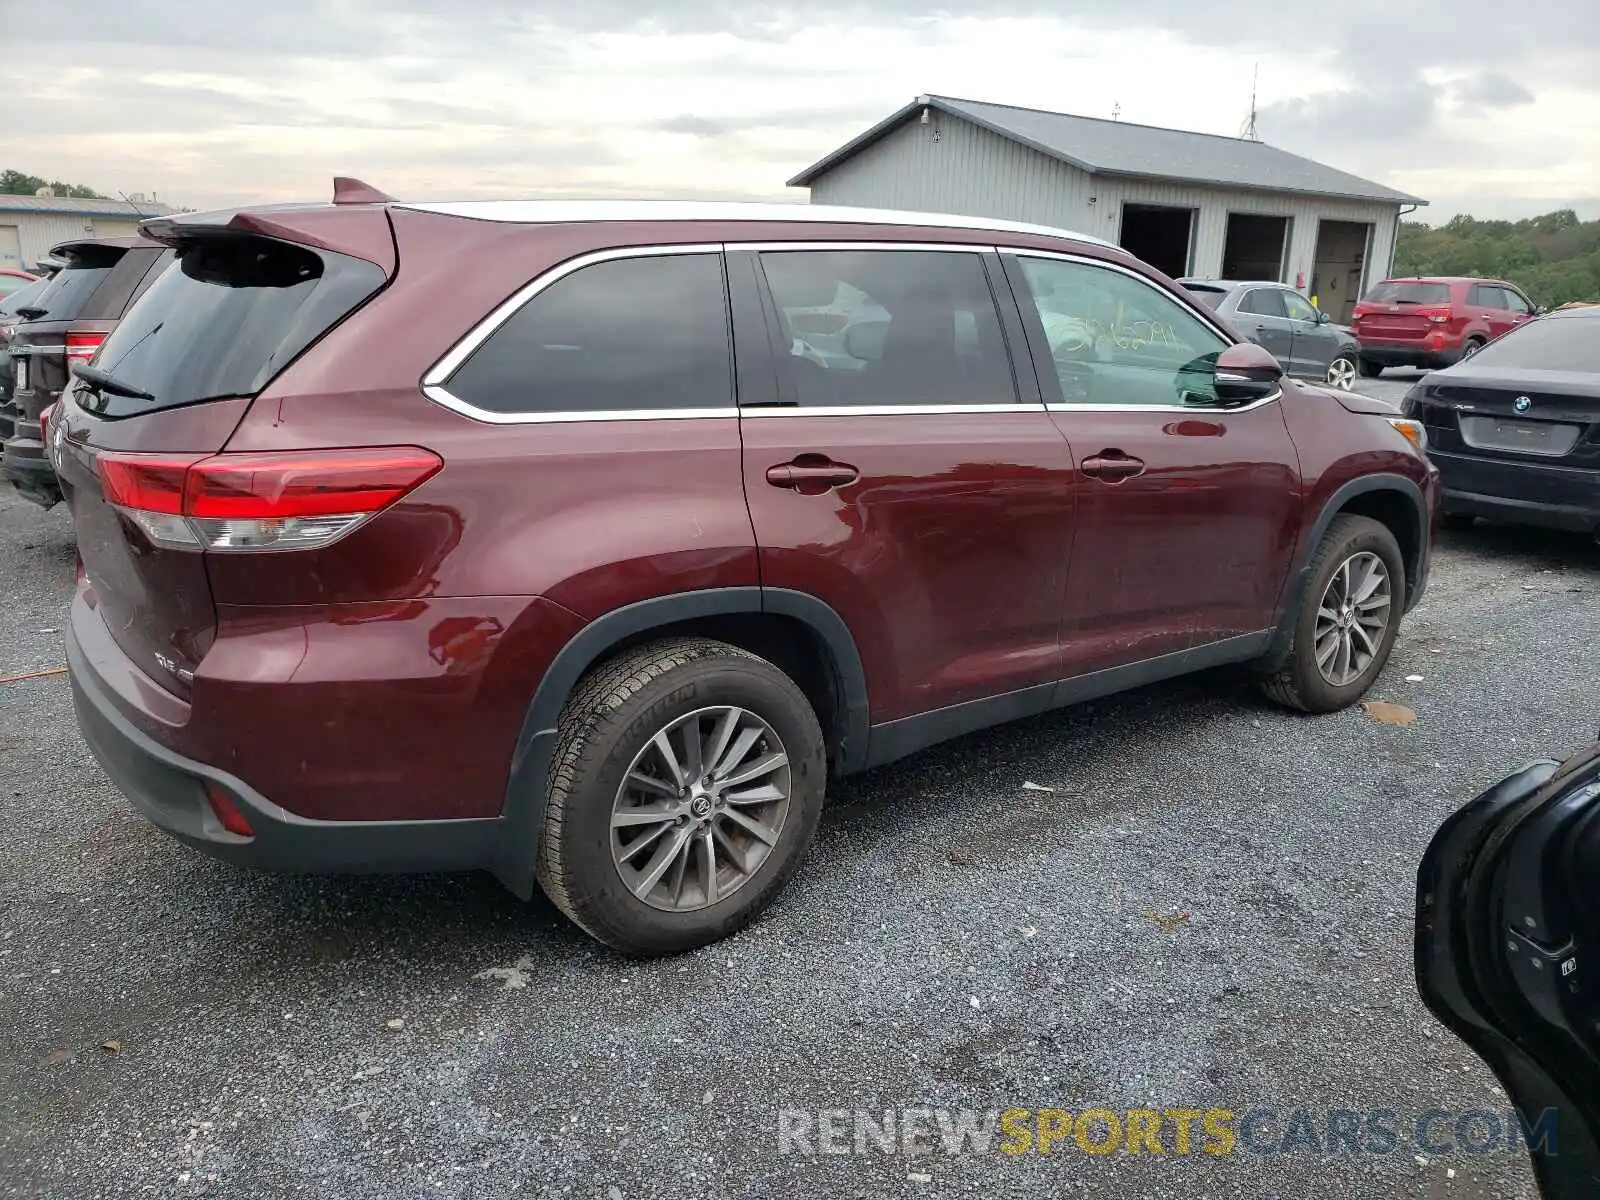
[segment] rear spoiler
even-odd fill
[[[143,236],[173,248],[207,237],[259,236],[366,259],[393,276],[396,264],[395,240],[387,218],[387,206],[394,200],[356,179],[336,178],[333,204],[295,203],[173,214],[150,218],[139,223]]]

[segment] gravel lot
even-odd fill
[[[1405,1141],[1390,1155],[1086,1156],[1069,1143],[1049,1156],[779,1156],[778,1108],[1228,1107],[1394,1109],[1403,1129],[1426,1109],[1504,1108],[1491,1076],[1421,1008],[1410,977],[1413,869],[1432,830],[1460,801],[1528,758],[1568,751],[1594,737],[1600,674],[1600,552],[1586,540],[1482,527],[1443,541],[1430,590],[1374,694],[1416,709],[1414,727],[1384,726],[1358,711],[1309,720],[1270,708],[1233,674],[1184,680],[968,738],[841,786],[806,869],[768,917],[736,940],[683,959],[638,964],[596,948],[541,902],[523,906],[486,878],[294,879],[243,873],[194,854],[150,830],[113,791],[77,737],[64,677],[0,685],[0,1194],[8,1196],[670,1197],[1209,1196],[1534,1196],[1520,1155],[1422,1157]],[[0,497],[0,676],[56,666],[74,562],[68,520]]]

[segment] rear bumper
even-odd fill
[[[1385,367],[1394,366],[1412,366],[1432,369],[1446,367],[1460,361],[1463,355],[1463,346],[1432,346],[1420,340],[1415,342],[1392,342],[1363,340],[1360,345],[1360,357],[1370,363]]]
[[[1440,470],[1443,487],[1442,509],[1446,512],[1473,515],[1506,522],[1585,532],[1600,531],[1600,471],[1525,462],[1510,462],[1433,452],[1429,456]]]
[[[37,421],[15,414],[0,450],[0,470],[24,497],[46,508],[51,507],[63,499],[60,485],[46,455]]]
[[[307,819],[284,810],[229,773],[183,756],[159,744],[128,720],[120,711],[69,627],[65,645],[75,710],[84,739],[113,782],[150,823],[189,846],[232,863],[278,871],[318,873],[368,873],[450,871],[493,867],[501,822],[498,818],[424,821],[323,821]],[[210,806],[205,789],[208,782],[225,789],[254,832],[254,837],[239,837],[224,829]]]

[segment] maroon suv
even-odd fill
[[[178,254],[63,397],[49,440],[77,529],[82,563],[67,643],[82,732],[108,771],[149,820],[195,847],[239,863],[322,872],[487,868],[523,897],[537,886],[594,937],[634,953],[704,944],[749,922],[786,883],[814,834],[828,774],[856,772],[978,728],[1220,663],[1252,664],[1277,699],[1312,712],[1346,707],[1370,687],[1426,580],[1437,476],[1420,450],[1421,428],[1381,403],[1296,383],[1167,280],[1108,243],[1006,222],[791,206],[521,203],[407,205],[349,186],[334,204],[170,216],[143,228]]]

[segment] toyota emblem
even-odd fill
[[[1522,395],[1515,398],[1513,405],[1514,411],[1519,414],[1527,413],[1531,409],[1532,401],[1530,397],[1526,395]]]

